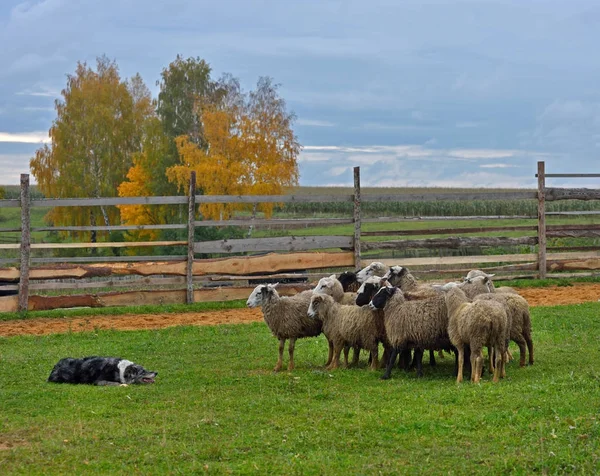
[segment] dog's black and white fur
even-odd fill
[[[158,372],[147,371],[143,367],[125,359],[110,357],[103,357],[91,356],[77,359],[75,358],[63,358],[55,365],[48,379],[49,382],[62,383],[105,385],[143,384],[153,383]]]

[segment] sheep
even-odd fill
[[[275,337],[279,339],[279,356],[274,371],[281,371],[285,341],[289,338],[289,359],[288,371],[294,370],[294,350],[296,339],[301,338],[318,336],[322,330],[321,322],[308,318],[307,313],[313,291],[305,291],[290,297],[280,297],[276,290],[277,284],[258,285],[251,293],[246,303],[249,308],[261,306],[265,322]]]
[[[518,345],[520,352],[520,367],[525,366],[526,354],[526,348],[529,352],[529,364],[532,365],[534,361],[533,352],[533,344],[531,334],[531,321],[528,303],[523,297],[515,293],[505,292],[497,292],[498,288],[494,288],[492,282],[488,277],[478,276],[458,285],[470,299],[482,300],[493,300],[505,305],[509,320],[509,340],[514,341]],[[512,359],[512,355],[508,347],[506,357]]]
[[[506,349],[507,321],[507,314],[504,306],[498,302],[482,300],[470,302],[462,289],[456,285],[445,292],[445,299],[449,315],[448,324],[448,334],[451,341],[458,353],[458,367],[457,384],[463,381],[464,348],[467,344],[471,351],[471,382],[479,383],[483,369],[483,358],[482,349],[485,344],[492,349],[495,360],[493,381],[498,383],[500,375],[505,376],[503,357]]]
[[[494,274],[488,274],[481,270],[471,270],[464,279],[465,283],[466,282],[476,277],[482,276],[486,277],[490,279],[496,275]],[[503,286],[498,288],[495,288],[495,292],[501,293],[505,293],[518,294],[514,288],[507,286]]]
[[[389,267],[380,262],[373,262],[355,274],[358,282],[362,284],[368,278],[372,276],[378,276],[382,277],[389,271]]]
[[[343,291],[343,287],[341,283],[334,274],[329,277],[321,278],[312,293],[320,293],[332,296],[337,303],[348,305],[354,305],[356,298],[356,293],[346,293]],[[353,365],[357,365],[358,363],[361,347],[354,347],[354,352],[352,361]],[[349,347],[344,347],[344,356],[346,365],[348,365],[348,357]]]
[[[361,284],[358,282],[357,277],[355,272],[347,271],[341,273],[337,278],[342,285],[344,292],[356,292]]]
[[[416,278],[414,277],[406,267],[398,266],[391,266],[389,271],[382,277],[393,286],[397,286],[405,293],[411,293],[415,297],[419,297],[419,295],[423,295],[423,297],[430,297],[437,293],[437,290],[430,285],[419,285]]]
[[[509,320],[509,339],[513,341],[518,345],[520,353],[520,367],[524,367],[526,359],[526,348],[529,352],[529,364],[533,365],[534,361],[533,344],[531,334],[531,321],[528,303],[523,297],[517,294],[503,293],[493,293],[491,294],[483,294],[477,295],[474,299],[475,301],[482,300],[491,300],[499,302],[505,306]],[[511,354],[507,350],[507,355]]]
[[[437,294],[426,299],[411,301],[407,301],[400,289],[396,287],[384,286],[378,291],[369,304],[370,309],[382,309],[385,333],[386,338],[391,349],[385,372],[381,378],[389,380],[397,355],[411,348],[415,348],[415,357],[417,369],[417,376],[421,377],[423,373],[421,360],[423,349],[438,349],[451,350],[452,346],[447,332],[448,316],[443,294]]]
[[[345,293],[341,283],[334,274],[328,277],[321,278],[313,291],[318,293],[327,294],[333,297],[336,302],[343,304],[351,305],[355,303],[356,297],[356,293]]]
[[[439,291],[431,285],[419,285],[416,279],[409,271],[406,267],[398,266],[392,266],[384,276],[384,279],[388,281],[392,286],[396,286],[400,288],[406,296],[409,292],[412,298],[423,298],[432,297]],[[430,365],[435,367],[436,363],[433,349],[430,353]],[[443,359],[444,357],[443,351],[439,350],[438,356]]]
[[[378,369],[378,343],[384,340],[373,312],[366,306],[361,307],[349,305],[342,305],[338,303],[329,295],[315,293],[311,298],[307,314],[316,321],[322,322],[322,331],[333,346],[333,357],[330,363],[326,368],[330,370],[338,367],[341,350],[346,346],[353,347],[357,346],[369,350],[371,354],[371,370]]]
[[[367,305],[371,300],[381,286],[381,282],[382,278],[378,276],[369,276],[361,285],[356,294],[356,298],[355,303],[359,306]]]

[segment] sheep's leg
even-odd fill
[[[332,361],[328,368],[328,370],[338,369],[339,365],[339,361],[340,357],[343,347],[344,346],[336,342],[334,345],[333,356]]]
[[[419,348],[415,348],[413,354],[413,362],[416,368],[416,372],[418,378],[423,376],[422,363],[423,353],[424,355],[424,350]]]
[[[441,359],[445,359],[444,351],[440,349],[437,353],[439,358]]]
[[[353,356],[352,365],[353,367],[357,367],[358,366],[361,348],[359,346],[355,346],[354,348],[353,346]]]
[[[331,363],[333,356],[333,342],[330,340],[328,340],[328,357],[325,367],[328,367]]]
[[[482,348],[479,348],[475,353],[472,348],[472,367],[474,366],[475,372],[474,374],[472,370],[472,379],[474,383],[479,383],[483,370],[483,355]]]
[[[431,367],[435,367],[436,365],[435,356],[435,352],[434,350],[430,350],[429,352],[430,358],[430,365]]]
[[[392,347],[390,353],[390,357],[386,367],[386,369],[384,373],[381,378],[381,379],[386,380],[390,378],[392,369],[394,365],[396,359],[401,349],[396,347]]]
[[[506,356],[506,361],[512,361],[514,358],[510,350],[507,345]]]
[[[371,361],[370,369],[373,370],[377,370],[379,366],[378,351],[378,344],[374,344],[376,345],[371,349],[370,354],[372,358]]]
[[[408,371],[415,367],[413,367],[413,364],[411,352],[411,349],[404,349],[400,354],[400,358],[398,363],[398,367],[406,371]]]
[[[495,360],[494,349],[495,351],[494,347],[488,345],[489,368],[489,370],[490,374],[494,373],[494,362]]]
[[[288,347],[289,358],[288,371],[292,371],[295,367],[294,362],[294,353],[296,338],[290,338],[289,342]]]
[[[384,346],[383,354],[382,358],[379,363],[380,368],[382,368],[386,366],[389,360],[390,356],[390,347],[385,345]]]
[[[278,360],[274,370],[276,372],[280,371],[282,367],[283,358],[283,354],[285,345],[285,340],[287,339],[280,339],[279,342],[279,349]]]
[[[526,363],[526,343],[525,339],[522,334],[517,335],[519,336],[515,336],[512,340],[518,345],[520,354],[520,358],[519,363],[520,367],[524,367]]]
[[[525,332],[524,337],[525,339],[527,344],[529,355],[529,365],[533,365],[534,361],[534,352],[532,339],[530,334]]]
[[[348,359],[350,347],[349,345],[344,345],[343,351],[344,357],[344,362],[346,369],[348,366]]]
[[[464,347],[462,346],[457,346],[457,378],[456,382],[461,383],[463,379],[463,375],[464,353]]]
[[[503,353],[500,348],[496,347],[494,348],[495,360],[495,366],[493,376],[493,382],[498,382],[500,377],[501,372],[502,374],[503,360]]]

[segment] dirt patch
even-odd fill
[[[110,329],[124,330],[155,329],[184,325],[209,325],[245,323],[262,321],[262,314],[260,309],[233,309],[229,310],[186,313],[178,313],[140,315],[90,316],[81,318],[45,319],[30,319],[0,322],[0,336],[8,337],[18,335],[43,335],[56,333],[79,332]],[[528,301],[531,306],[546,306],[572,304],[587,302],[598,302],[600,298],[600,284],[577,284],[572,286],[563,287],[531,288],[520,289],[519,293]]]

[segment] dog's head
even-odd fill
[[[140,365],[132,363],[128,364],[130,365],[125,366],[122,375],[122,383],[129,384],[145,384],[154,383],[157,372],[149,371],[145,369]]]

